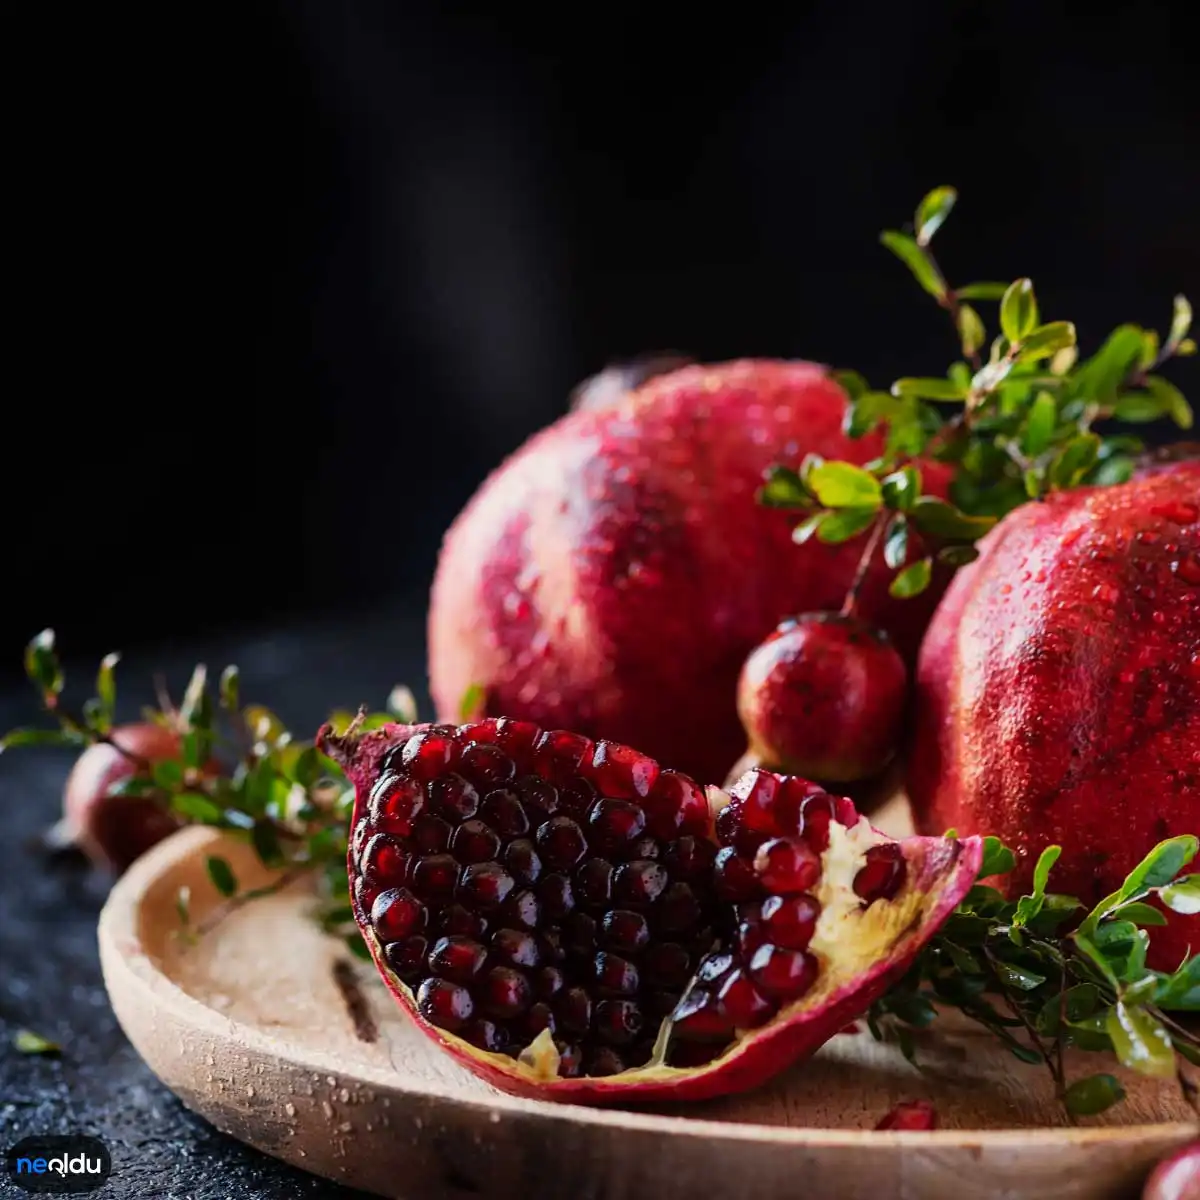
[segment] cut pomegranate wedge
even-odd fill
[[[751,770],[727,793],[700,785],[626,746],[501,718],[460,726],[389,726],[366,733],[320,730],[317,744],[344,767],[357,789],[348,864],[355,917],[383,979],[418,1025],[473,1071],[508,1092],[574,1102],[613,1103],[709,1097],[749,1089],[812,1052],[863,1012],[905,969],[974,882],[983,853],[980,839],[888,838],[858,815],[852,804],[800,779]]]

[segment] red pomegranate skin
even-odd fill
[[[1142,1194],[1142,1200],[1200,1200],[1200,1139],[1183,1147],[1160,1163],[1152,1173],[1147,1181]]]
[[[841,429],[847,397],[821,366],[802,362],[746,360],[712,366],[694,365],[656,377],[615,404],[569,414],[532,439],[486,481],[445,537],[432,592],[428,629],[430,688],[441,719],[457,719],[461,697],[474,683],[483,688],[486,715],[506,715],[623,742],[704,781],[720,780],[746,746],[734,703],[737,678],[747,654],[789,613],[840,607],[862,548],[858,540],[841,546],[791,542],[795,515],[766,509],[755,501],[764,470],[776,461],[798,466],[808,452],[862,463],[880,453],[879,438],[850,439]],[[890,574],[881,566],[867,578],[860,615],[890,631],[902,651],[913,654],[938,597],[936,588],[918,599],[894,602],[885,593]],[[925,490],[944,495],[946,470],[934,465],[925,470]]]
[[[983,540],[980,558],[955,577],[924,639],[917,672],[915,733],[908,762],[908,790],[919,830],[994,834],[1016,849],[1019,864],[1010,887],[1027,887],[1038,855],[1050,843],[1064,847],[1050,886],[1093,903],[1106,896],[1160,839],[1200,831],[1200,461],[1166,467],[1124,485],[1062,493],[1012,512]],[[1171,913],[1168,926],[1151,930],[1151,965],[1170,970],[1200,941],[1200,919]]]

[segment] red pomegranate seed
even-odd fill
[[[437,854],[447,849],[452,832],[452,828],[444,819],[425,813],[415,821],[413,835],[416,848],[422,854]]]
[[[650,931],[646,919],[642,914],[628,910],[613,910],[606,913],[601,921],[602,937],[605,946],[620,953],[633,954],[645,948],[650,943]]]
[[[703,984],[711,984],[723,979],[733,966],[733,958],[731,954],[724,952],[708,955],[702,962],[696,972],[696,980]]]
[[[470,984],[483,968],[487,957],[487,950],[479,943],[464,937],[444,937],[434,945],[429,958],[429,966],[437,975],[457,983]]]
[[[747,976],[740,970],[736,969],[726,977],[717,994],[718,1003],[722,1012],[735,1027],[744,1029],[756,1027],[768,1018],[776,1007],[758,991]]]
[[[533,986],[535,995],[543,999],[552,999],[560,993],[565,985],[565,977],[559,968],[551,966],[547,966],[538,971],[533,978]]]
[[[532,990],[528,981],[520,972],[508,967],[495,967],[489,971],[477,989],[482,1007],[491,1015],[500,1019],[510,1018],[524,1011],[532,1001]]]
[[[382,942],[398,941],[423,928],[427,918],[426,908],[406,889],[390,889],[380,893],[372,903],[370,920],[377,934]]]
[[[487,920],[459,904],[452,904],[445,908],[434,922],[436,930],[445,936],[458,936],[480,940],[487,930]]]
[[[453,823],[469,819],[476,814],[480,802],[479,793],[469,781],[457,774],[448,774],[432,781],[428,786],[429,797],[431,808]]]
[[[823,853],[829,846],[829,824],[833,820],[835,808],[833,798],[826,793],[820,792],[805,799],[801,805],[801,829],[802,835],[811,848],[818,853]]]
[[[538,828],[536,836],[537,844],[541,857],[548,867],[558,870],[571,870],[587,853],[588,843],[580,826],[570,816],[553,816]]]
[[[774,811],[774,801],[780,787],[779,777],[767,771],[755,768],[747,772],[728,790],[738,808],[741,823],[746,827],[770,835],[777,835],[781,832],[776,822]]]
[[[496,723],[494,741],[511,756],[523,762],[528,759],[529,754],[542,731],[534,723],[506,718],[500,718]]]
[[[542,863],[531,842],[527,839],[521,839],[511,842],[504,854],[505,866],[519,884],[530,886],[536,882],[541,875]]]
[[[598,928],[595,920],[588,914],[576,911],[568,917],[563,928],[567,948],[579,955],[590,955],[596,949]]]
[[[460,900],[469,906],[485,910],[493,909],[501,905],[515,886],[515,880],[496,862],[473,864],[465,868],[460,879],[457,893]]]
[[[887,1113],[874,1128],[880,1130],[926,1131],[936,1129],[938,1125],[938,1115],[933,1105],[929,1101],[918,1100],[900,1103]]]
[[[532,891],[524,889],[511,893],[496,915],[508,926],[535,930],[539,927],[541,919],[541,905]]]
[[[802,809],[805,800],[824,791],[819,785],[797,777],[789,777],[784,781],[776,798],[774,806],[775,819],[781,835],[790,837],[799,836],[803,829]]]
[[[596,955],[594,964],[595,978],[598,989],[603,995],[630,996],[637,994],[640,981],[637,969],[631,962],[617,955],[602,950]]]
[[[537,774],[552,783],[570,782],[582,764],[590,765],[595,746],[587,737],[567,731],[553,730],[544,732],[535,744],[533,764]]]
[[[589,816],[589,838],[594,847],[614,852],[640,836],[645,826],[645,814],[641,808],[627,801],[609,798],[602,798],[596,802]]]
[[[507,1049],[512,1041],[506,1030],[483,1018],[476,1018],[468,1023],[462,1030],[460,1035],[466,1041],[482,1050],[493,1053],[500,1053]]]
[[[538,897],[547,916],[557,920],[566,916],[575,908],[575,901],[570,881],[566,876],[559,874],[552,874],[544,877],[538,886]]]
[[[414,821],[423,811],[425,804],[424,789],[418,781],[410,779],[403,780],[391,775],[383,775],[372,791],[368,809],[372,824],[379,830],[406,837],[411,835]]]
[[[515,790],[503,788],[490,791],[484,798],[479,809],[479,817],[484,821],[504,840],[522,837],[529,832],[530,826],[529,820]]]
[[[513,778],[516,773],[516,765],[508,755],[497,746],[472,742],[463,750],[458,769],[469,778],[477,787],[487,790],[503,784]]]
[[[792,838],[780,838],[765,843],[759,848],[754,861],[754,867],[767,890],[775,894],[794,894],[808,891],[820,878],[820,860],[811,848],[801,840]]]
[[[466,988],[431,976],[423,982],[417,994],[417,1005],[420,1012],[430,1023],[452,1032],[457,1031],[470,1019],[474,1012],[474,1002]]]
[[[767,940],[767,935],[761,923],[754,921],[744,921],[739,924],[737,932],[737,942],[742,959],[748,962],[754,954]]]
[[[418,859],[412,869],[412,888],[419,896],[430,901],[446,898],[453,894],[459,875],[459,866],[453,857],[447,854],[437,854]]]
[[[555,1042],[560,1054],[559,1075],[564,1078],[574,1078],[580,1074],[582,1065],[582,1052],[579,1046],[567,1043]]]
[[[628,857],[635,858],[658,859],[660,855],[660,846],[658,840],[649,835],[645,835],[630,843],[628,849]]]
[[[591,1053],[586,1060],[586,1074],[595,1077],[605,1077],[623,1073],[626,1069],[626,1063],[617,1052],[607,1047],[602,1047]]]
[[[683,836],[667,848],[664,859],[673,877],[687,881],[707,880],[716,857],[716,849],[706,840],[692,836]]]
[[[817,960],[807,952],[787,950],[766,943],[756,951],[749,963],[749,976],[761,992],[793,1000],[810,989],[819,971]]]
[[[368,881],[380,886],[397,885],[404,882],[410,865],[410,857],[404,850],[399,842],[388,834],[375,834],[366,844],[361,857],[361,868]]]
[[[590,906],[601,907],[606,905],[611,897],[613,867],[605,860],[598,858],[591,858],[584,861],[577,870],[575,876],[575,887],[581,902]]]
[[[680,933],[694,927],[700,918],[702,910],[700,903],[692,887],[688,883],[678,882],[670,885],[662,897],[656,913],[658,930],[669,933]]]
[[[401,763],[414,777],[423,781],[428,781],[441,775],[451,767],[457,754],[457,746],[451,737],[444,733],[428,729],[408,739],[401,754]]]
[[[762,885],[751,860],[740,856],[733,847],[725,847],[717,854],[714,871],[715,886],[718,894],[721,898],[735,902],[749,901],[760,897],[762,893]]]
[[[667,942],[649,947],[641,960],[643,977],[654,986],[669,988],[680,988],[686,983],[691,973],[691,957],[685,948],[677,943]]]
[[[733,1032],[734,1027],[730,1019],[722,1011],[715,996],[700,989],[694,989],[680,1003],[675,1010],[673,1022],[673,1031],[676,1036],[684,1040],[705,1042],[726,1040]]]
[[[523,1040],[531,1041],[544,1030],[548,1029],[551,1033],[555,1032],[556,1024],[551,1007],[544,1002],[535,1002],[531,1006],[520,1023]]]
[[[558,811],[583,824],[597,797],[597,792],[587,780],[577,779],[559,788],[559,796]]]
[[[535,776],[526,776],[516,781],[514,788],[526,813],[531,827],[539,825],[559,808],[559,790],[551,783]]]
[[[592,1017],[592,1002],[587,992],[582,987],[570,987],[555,1002],[554,1008],[560,1028],[580,1036],[586,1035],[590,1030]]]
[[[491,943],[493,951],[503,965],[533,969],[540,964],[540,954],[536,940],[529,932],[505,928],[499,930],[493,935]]]
[[[634,1001],[622,999],[603,1000],[596,1006],[595,1023],[596,1032],[603,1039],[615,1045],[626,1045],[634,1041],[641,1032],[644,1025],[644,1019],[640,1008]]]
[[[384,950],[385,959],[396,976],[406,983],[413,983],[425,973],[428,942],[425,936],[416,935],[399,942],[389,943]]]
[[[641,859],[626,863],[617,868],[613,880],[613,898],[618,903],[635,907],[652,904],[664,891],[669,881],[668,872],[663,866],[652,860]]]
[[[645,802],[647,827],[654,836],[668,841],[680,834],[705,834],[709,824],[709,808],[707,798],[702,789],[692,780],[673,771],[667,770],[661,772]]]
[[[593,778],[599,790],[607,796],[628,799],[642,799],[649,795],[657,780],[660,772],[658,763],[630,747],[609,741],[601,741],[596,744],[592,761]]]
[[[456,829],[451,837],[450,848],[458,861],[464,864],[480,863],[494,859],[500,850],[500,840],[492,829],[481,821],[473,819],[465,822]]]
[[[820,905],[812,896],[802,895],[773,896],[762,902],[761,919],[767,938],[776,945],[786,949],[803,950],[807,948],[820,915]]]
[[[852,890],[869,905],[878,899],[891,900],[902,886],[906,872],[906,864],[899,846],[895,842],[871,847],[866,852],[864,865],[855,876]]]

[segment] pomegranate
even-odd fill
[[[981,858],[981,840],[920,839],[893,842],[859,818],[852,804],[802,780],[751,771],[729,795],[700,785],[625,745],[492,717],[468,725],[386,726],[370,733],[319,731],[318,744],[346,768],[356,792],[348,861],[354,914],[383,979],[418,1025],[478,1075],[511,1092],[581,1102],[698,1098],[746,1089],[810,1053],[859,1015],[900,974],[973,883]]]
[[[853,616],[836,613],[808,613],[784,622],[748,656],[738,683],[737,708],[749,742],[748,752],[769,768],[831,783],[849,783],[879,775],[895,755],[904,718],[907,678],[906,666],[886,635]]]
[[[1159,1164],[1151,1174],[1144,1187],[1141,1200],[1200,1200],[1200,1141],[1195,1141],[1177,1151]]]
[[[113,789],[126,779],[147,774],[138,763],[154,763],[180,755],[180,739],[174,731],[151,723],[139,723],[113,729],[111,739],[117,744],[95,743],[83,751],[70,772],[64,788],[63,819],[55,833],[56,840],[78,846],[94,864],[121,872],[144,852],[180,827],[180,820],[153,797],[113,794]]]
[[[1200,830],[1200,460],[1167,465],[1123,485],[1060,493],[1012,512],[980,543],[981,558],[957,574],[924,641],[916,677],[916,730],[908,765],[908,789],[919,830],[994,833],[1019,853],[1012,887],[1027,888],[1037,856],[1049,843],[1063,846],[1053,885],[1092,904],[1111,892],[1159,840]],[[1150,964],[1171,971],[1200,940],[1200,918],[1171,914],[1168,926],[1153,931]]]
[[[747,655],[789,612],[838,608],[860,558],[860,544],[792,543],[793,515],[765,508],[754,499],[766,468],[779,461],[797,467],[808,452],[861,463],[881,453],[879,436],[850,439],[842,430],[847,396],[823,368],[809,363],[747,360],[714,366],[694,365],[655,377],[616,403],[570,413],[538,435],[490,477],[447,533],[433,586],[429,618],[429,675],[435,705],[442,719],[457,719],[462,696],[475,684],[483,690],[483,715],[507,715],[629,743],[704,780],[722,780],[746,744],[733,704],[738,676]],[[891,573],[880,563],[868,575],[858,604],[861,616],[889,631],[901,652],[911,657],[938,598],[935,590],[901,602],[886,595]],[[944,496],[949,471],[936,463],[923,466],[925,491]]]
[[[695,360],[672,350],[638,356],[627,361],[610,364],[601,371],[580,383],[571,393],[570,402],[572,410],[601,408],[614,404],[652,378],[678,369],[690,364]]]
[[[932,1103],[922,1100],[903,1102],[897,1105],[884,1116],[875,1127],[878,1130],[915,1131],[928,1131],[938,1128],[938,1115]]]

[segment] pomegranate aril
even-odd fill
[[[430,977],[423,982],[417,994],[417,1007],[421,1014],[434,1025],[452,1032],[459,1030],[474,1014],[474,1004],[470,992],[462,986],[441,979]]]
[[[642,914],[628,910],[613,910],[605,914],[602,920],[602,939],[606,947],[619,952],[629,954],[636,953],[646,947],[650,940],[650,931],[646,919]]]
[[[592,776],[599,790],[607,796],[631,799],[642,799],[649,795],[657,780],[660,772],[658,763],[630,747],[607,741],[601,741],[596,744],[592,762]]]
[[[556,1022],[550,1006],[544,1002],[534,1002],[520,1021],[521,1033],[524,1041],[531,1041],[547,1028],[553,1034],[556,1030]]]
[[[400,778],[384,774],[372,790],[368,810],[372,824],[381,831],[407,837],[411,835],[414,821],[422,812],[425,806],[425,790],[417,780]]]
[[[596,985],[600,994],[614,996],[631,996],[637,993],[640,981],[637,969],[631,962],[614,954],[602,951],[595,958],[594,968]]]
[[[708,803],[704,792],[694,781],[673,771],[667,770],[661,772],[645,803],[647,826],[652,834],[664,840],[675,838],[681,833],[702,833],[707,830],[709,821]]]
[[[529,932],[505,928],[498,930],[492,937],[491,944],[493,952],[502,964],[524,968],[536,968],[540,962],[540,954],[536,940]]]
[[[819,785],[797,777],[790,777],[785,779],[774,801],[773,810],[776,825],[781,835],[790,837],[799,836],[803,828],[803,805],[808,798],[824,791]]]
[[[645,826],[645,815],[641,808],[629,802],[605,797],[597,801],[591,811],[588,821],[588,838],[593,847],[609,852],[619,850],[640,836]]]
[[[596,1034],[602,1039],[615,1045],[626,1045],[634,1041],[642,1031],[645,1023],[640,1007],[634,1001],[622,999],[605,999],[596,1006],[595,1021]]]
[[[744,961],[749,961],[757,950],[767,941],[767,935],[761,923],[754,921],[743,921],[738,926],[736,940],[740,955]]]
[[[536,776],[526,776],[517,780],[514,785],[515,791],[527,815],[530,828],[534,828],[556,812],[559,806],[559,798],[558,789],[551,783]]]
[[[928,1101],[918,1100],[903,1102],[897,1105],[882,1118],[875,1127],[876,1131],[893,1130],[916,1131],[926,1131],[936,1129],[938,1125],[938,1115],[934,1106]],[[1187,1200],[1185,1191],[1180,1200]]]
[[[541,857],[548,867],[557,870],[571,870],[587,853],[588,843],[580,826],[570,817],[557,814],[537,829],[536,840]]]
[[[821,911],[819,903],[810,895],[771,896],[762,903],[760,914],[763,930],[771,942],[785,949],[805,950],[810,942]]]
[[[433,924],[437,931],[445,936],[460,936],[479,940],[483,938],[488,926],[487,920],[479,914],[473,912],[460,904],[451,904],[436,915]]]
[[[422,929],[426,921],[426,909],[413,894],[404,889],[389,889],[379,894],[373,902],[370,916],[371,924],[382,942],[398,941]]]
[[[561,963],[567,958],[562,946],[562,939],[561,930],[553,928],[542,931],[538,936],[540,952],[544,961],[551,963]]]
[[[577,773],[582,763],[590,763],[595,748],[591,740],[581,735],[561,730],[551,730],[543,733],[534,746],[533,765],[537,774],[553,783],[570,782]]]
[[[504,841],[522,837],[529,832],[530,826],[528,817],[515,790],[505,788],[490,791],[483,799],[478,814]]]
[[[468,938],[455,936],[442,938],[434,945],[429,957],[429,968],[436,974],[453,982],[467,984],[471,983],[483,968],[487,958],[487,952],[484,946]]]
[[[807,991],[815,981],[819,969],[817,961],[813,956],[803,951],[787,950],[765,943],[755,953],[749,963],[749,976],[759,990],[766,994],[789,999],[795,999]]]
[[[765,888],[772,894],[794,894],[808,891],[819,879],[821,871],[820,860],[814,851],[804,842],[795,838],[778,838],[770,841],[761,846],[755,857],[754,866]]]
[[[607,905],[611,897],[612,887],[612,867],[605,859],[591,858],[584,861],[577,869],[574,877],[575,889],[580,903],[595,907],[602,907]]]
[[[775,1010],[775,1006],[761,994],[742,970],[736,969],[728,975],[720,986],[717,997],[720,1010],[736,1028],[753,1028],[763,1023]]]
[[[817,792],[804,800],[801,805],[801,834],[810,847],[819,854],[825,851],[829,844],[829,825],[835,818],[837,807],[834,797],[824,792]]]
[[[613,900],[619,904],[637,907],[651,904],[661,896],[669,882],[669,874],[665,867],[653,860],[639,859],[622,864],[615,872],[613,879]]]
[[[501,1053],[508,1049],[511,1044],[511,1037],[507,1030],[484,1018],[476,1018],[465,1025],[459,1035],[466,1041],[482,1050],[494,1053]]]
[[[592,1012],[592,1001],[587,992],[581,987],[570,987],[555,1000],[554,1009],[560,1028],[578,1036],[586,1035],[591,1028]]]
[[[360,859],[361,869],[369,882],[380,886],[403,884],[406,880],[411,858],[398,841],[388,834],[379,833],[370,838],[365,845]]]
[[[685,835],[667,847],[663,860],[668,867],[673,878],[689,881],[707,880],[712,870],[716,855],[716,848],[706,839]]]
[[[555,1044],[560,1056],[558,1075],[563,1078],[574,1078],[580,1074],[582,1062],[582,1052],[579,1046],[572,1044],[556,1041]]]
[[[585,822],[587,816],[597,797],[595,789],[585,779],[577,779],[559,788],[558,799],[558,812],[571,817],[581,823]]]
[[[733,1033],[733,1024],[722,1011],[714,995],[702,989],[695,988],[678,1003],[673,1015],[673,1031],[675,1036],[682,1039],[705,1042],[727,1039]]]
[[[454,831],[451,838],[450,849],[459,862],[466,864],[478,863],[493,860],[500,851],[500,839],[490,827],[480,820],[472,819],[465,822]]]
[[[430,901],[447,898],[452,895],[458,882],[459,866],[455,859],[449,854],[436,854],[417,859],[412,870],[412,888],[421,897]]]
[[[470,907],[486,910],[498,907],[503,903],[515,886],[515,879],[496,862],[473,864],[464,869],[457,890],[458,899]]]
[[[585,1060],[585,1075],[596,1077],[605,1077],[620,1074],[626,1070],[626,1064],[623,1058],[615,1051],[607,1047],[601,1047],[589,1054]]]
[[[518,883],[527,886],[534,884],[541,875],[542,864],[532,842],[524,837],[509,844],[504,855],[504,862],[507,869]]]
[[[714,878],[717,894],[723,899],[738,902],[756,899],[762,895],[762,886],[752,860],[743,857],[732,847],[725,847],[717,854],[714,870]]]
[[[767,771],[755,768],[747,771],[728,791],[737,807],[741,825],[772,836],[780,833],[774,813],[774,803],[781,784],[780,778]]]
[[[481,799],[477,790],[468,780],[457,774],[448,774],[431,781],[428,786],[428,796],[431,809],[453,823],[457,823],[475,816]]]
[[[701,983],[713,983],[724,977],[733,965],[733,956],[728,953],[715,953],[706,957],[697,969],[696,976],[697,981]]]
[[[541,905],[533,892],[524,889],[512,892],[497,913],[497,919],[507,926],[532,930],[537,930],[541,920]]]
[[[457,754],[457,745],[451,736],[434,728],[414,735],[405,743],[399,761],[416,779],[427,781],[444,774],[452,764]]]
[[[565,985],[565,977],[562,971],[556,967],[548,966],[539,970],[533,977],[532,983],[535,995],[543,999],[551,999],[559,994]]]
[[[660,843],[652,836],[644,835],[631,843],[628,848],[628,857],[635,858],[659,859],[661,850]]]
[[[906,864],[899,846],[894,843],[872,846],[866,851],[864,866],[856,874],[853,884],[853,891],[868,905],[877,900],[891,900],[902,887],[906,871]]]
[[[566,876],[559,874],[551,874],[544,877],[538,885],[537,894],[547,917],[556,920],[560,920],[572,912],[575,906],[575,900],[570,880]]]
[[[656,925],[659,930],[668,933],[680,933],[690,929],[697,923],[702,914],[701,905],[693,889],[688,883],[673,883],[661,898],[655,913]]]
[[[524,1011],[532,1001],[532,988],[523,974],[514,969],[506,967],[495,967],[490,970],[475,990],[481,1005],[490,1015],[500,1019],[508,1019]]]
[[[526,761],[536,741],[541,736],[541,730],[535,723],[500,717],[495,724],[495,734],[493,740],[511,756],[522,762]]]
[[[597,947],[597,923],[591,916],[582,912],[575,912],[568,917],[563,929],[566,948],[580,955],[591,955]]]
[[[392,971],[405,983],[413,984],[426,974],[426,957],[428,950],[428,940],[425,936],[416,935],[397,942],[389,943],[384,950],[384,957]]]
[[[441,818],[428,814],[424,814],[415,820],[413,830],[413,841],[418,852],[426,855],[439,853],[447,849],[453,831],[449,823]]]
[[[472,741],[463,751],[459,764],[459,770],[479,788],[487,790],[505,783],[514,777],[516,770],[516,765],[508,755],[497,746]]]
[[[691,957],[685,947],[676,943],[659,943],[650,947],[641,959],[643,976],[653,985],[661,987],[682,987],[691,975]]]

